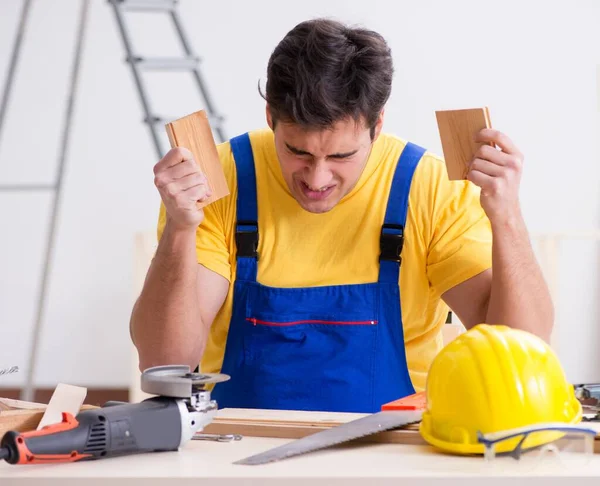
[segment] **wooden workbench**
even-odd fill
[[[235,461],[313,433],[361,417],[366,414],[232,409],[223,409],[203,431],[209,433],[242,433],[245,437],[239,442],[222,443],[201,441],[190,441],[178,452],[148,454],[61,465],[13,466],[0,461],[0,486],[11,485],[122,485],[189,484],[198,485],[283,484],[287,486],[306,484],[311,486],[343,484],[360,484],[364,486],[390,484],[395,486],[440,484],[443,480],[443,486],[473,484],[489,486],[493,484],[520,484],[513,478],[518,477],[529,486],[558,484],[573,486],[573,482],[600,485],[600,448],[585,468],[566,468],[554,461],[536,469],[525,469],[522,464],[511,458],[502,458],[493,465],[484,462],[483,457],[462,457],[443,454],[424,442],[414,425],[402,430],[380,433],[369,437],[367,442],[356,442],[260,466],[233,465]],[[589,424],[600,429],[600,424]]]
[[[346,484],[403,486],[408,485],[437,485],[450,486],[510,484],[545,485],[600,485],[600,454],[595,454],[584,469],[565,469],[554,463],[536,470],[521,470],[518,461],[503,457],[497,468],[487,464],[479,457],[459,457],[440,454],[429,446],[393,444],[366,444],[341,446],[260,466],[232,465],[234,461],[288,442],[284,439],[246,437],[239,442],[223,443],[196,441],[188,443],[178,452],[148,454],[61,465],[15,466],[0,462],[0,485],[108,485],[112,486],[127,485],[147,486],[168,484],[179,485],[259,485],[280,484],[291,486],[304,484],[312,486]]]

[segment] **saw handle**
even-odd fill
[[[416,410],[426,410],[426,393],[423,391],[405,397],[388,403],[382,406],[382,411]]]

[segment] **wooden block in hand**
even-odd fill
[[[457,110],[435,111],[448,175],[450,180],[465,180],[468,171],[469,165],[478,149],[482,144],[475,141],[475,134],[485,128],[491,128],[491,124],[488,107],[481,108]]]
[[[211,197],[202,202],[198,202],[198,207],[201,208],[230,194],[228,186],[217,151],[214,139],[207,115],[204,109],[167,124],[166,129],[169,139],[172,148],[182,147],[191,151],[196,162],[207,179],[209,187],[212,193]]]

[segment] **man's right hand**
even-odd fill
[[[166,209],[168,219],[170,223],[182,228],[197,228],[204,218],[204,211],[197,207],[197,202],[201,202],[212,196],[206,178],[195,161],[191,152],[184,148],[173,148],[155,165],[154,170],[155,177],[154,182],[159,192]]]
[[[197,201],[204,201],[211,196],[207,181],[194,160],[190,151],[182,148],[176,148],[169,151],[154,167],[155,182],[167,211],[167,220],[156,251],[149,268],[141,293],[134,306],[130,324],[131,337],[138,351],[140,371],[154,366],[172,364],[188,364],[192,370],[202,358],[213,321],[228,295],[229,280],[198,263],[196,244],[196,228],[204,220],[204,211],[197,206]]]

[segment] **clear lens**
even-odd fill
[[[518,469],[535,469],[543,463],[543,467],[582,467],[588,463],[593,453],[595,435],[579,431],[535,430],[537,431],[526,432],[503,439],[501,438],[485,444],[485,460],[499,466],[503,464],[514,469],[516,461]]]

